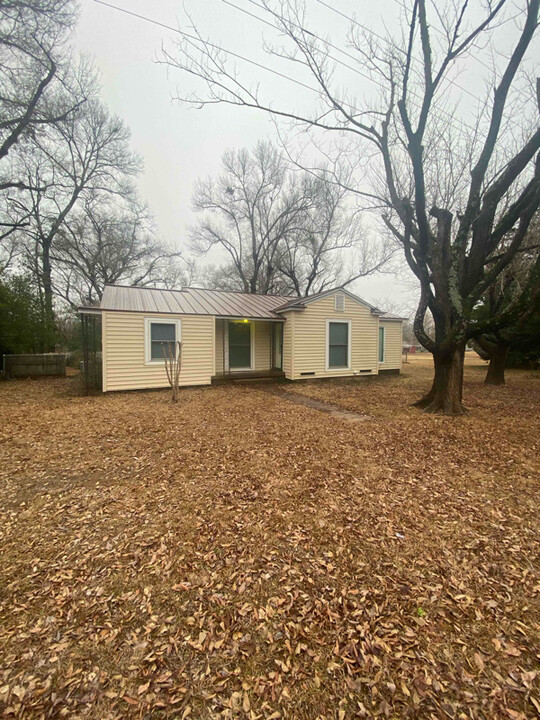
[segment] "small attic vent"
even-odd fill
[[[343,294],[336,294],[335,297],[335,311],[342,312],[344,311],[345,302],[345,298]]]

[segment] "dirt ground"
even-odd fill
[[[505,388],[484,387],[485,363],[468,358],[465,393],[469,414],[459,418],[425,415],[409,405],[430,384],[430,358],[417,356],[404,366],[403,376],[286,385],[288,390],[370,418],[360,423],[293,402],[256,385],[182,390],[180,404],[171,406],[167,392],[127,393],[85,398],[73,394],[73,379],[0,383],[0,716],[10,718],[251,718],[278,719],[410,718],[505,719],[535,718],[540,711],[539,671],[539,579],[540,373],[511,371]]]

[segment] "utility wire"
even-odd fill
[[[202,42],[206,45],[245,62],[295,84],[316,94],[320,97],[322,91],[292,77],[221,46],[181,30],[178,28],[146,16],[110,3],[105,0],[94,0],[96,3],[130,16],[181,35],[193,44]],[[237,9],[248,14],[258,20],[267,24],[276,29],[275,25],[249,12],[244,9],[234,5],[228,0],[222,0],[227,4],[231,5]],[[370,76],[364,75],[354,68],[349,68],[385,90],[385,86]],[[445,111],[441,111],[454,121],[459,123],[473,132],[473,128]],[[360,110],[350,104],[350,108],[360,114]],[[333,61],[343,64],[342,62],[332,57]],[[199,51],[201,49],[195,45]]]
[[[387,39],[361,23],[354,18],[348,15],[324,0],[317,0],[315,1],[354,24],[386,43]],[[478,101],[481,102],[479,98],[471,92],[454,81],[448,79],[449,82],[465,92]],[[492,72],[492,68],[480,58],[476,57],[475,59],[486,68]],[[433,30],[444,37],[446,37],[444,32],[435,26],[429,26]],[[406,56],[407,52],[397,47],[396,49]],[[398,4],[398,0],[393,0],[394,3]]]
[[[387,39],[373,30],[367,27],[352,17],[330,4],[324,0],[315,0],[320,4],[348,21],[381,40],[387,43]],[[466,93],[478,102],[482,103],[484,102],[473,93],[462,86],[455,81],[449,78],[445,78],[448,82]],[[479,57],[475,57],[475,60],[489,71],[492,72],[494,69]],[[434,25],[430,25],[430,29],[442,36],[446,38],[445,33]],[[473,127],[454,117],[454,119],[464,125],[471,131],[476,132]],[[396,46],[396,49],[406,56],[406,51]],[[395,4],[399,6],[399,0],[392,0]],[[451,113],[444,113],[452,117]],[[254,0],[248,0],[250,3]]]
[[[296,84],[320,95],[320,91],[298,80],[246,57],[225,48],[209,41],[204,40],[179,29],[151,18],[112,4],[103,0],[93,0],[98,4],[111,8],[125,14],[150,23],[176,33],[193,42],[199,43],[203,42],[210,47],[211,47],[271,73]]]
[[[331,48],[357,62],[359,61],[355,56],[312,32],[287,19],[287,23],[311,36]],[[326,56],[338,64],[343,66],[384,90],[389,89],[378,80],[354,67],[338,59],[327,51],[325,51]],[[230,0],[222,0],[222,2],[274,29],[278,29],[275,24],[237,5]],[[446,116],[453,122],[458,123],[471,132],[475,132],[475,128],[464,121],[454,116],[449,112],[439,108],[438,112]],[[246,0],[251,4],[263,10],[266,10],[265,6],[253,0]],[[479,98],[471,93],[468,93],[475,99],[480,102]],[[419,99],[417,94],[410,92],[410,94]],[[374,35],[384,40],[385,39],[373,32]]]
[[[111,8],[125,14],[166,29],[185,37],[190,43],[200,50],[196,43],[203,43],[222,52],[282,78],[302,87],[316,94],[320,97],[323,90],[315,88],[300,81],[290,76],[268,67],[249,58],[234,52],[214,43],[202,39],[165,23],[115,5],[104,0],[93,0],[98,4]],[[349,108],[362,115],[362,113],[359,109],[349,104]]]

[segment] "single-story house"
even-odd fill
[[[311,378],[332,378],[400,371],[402,360],[402,319],[383,312],[343,288],[336,288],[303,298],[240,293],[186,287],[179,290],[170,290],[112,285],[106,286],[99,306],[79,309],[82,314],[99,314],[101,318],[103,391],[110,391],[166,387],[168,383],[164,358],[166,344],[181,341],[181,363],[180,384],[184,386],[207,385],[224,378],[283,377],[293,381]]]

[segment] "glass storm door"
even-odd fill
[[[251,369],[251,337],[252,327],[250,322],[237,322],[229,321],[229,367],[231,370],[240,369]]]

